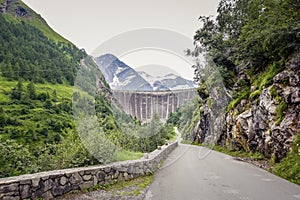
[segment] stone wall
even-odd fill
[[[26,199],[53,199],[75,190],[82,190],[91,188],[97,185],[101,185],[110,183],[114,181],[122,181],[132,179],[150,172],[154,172],[158,167],[158,164],[164,160],[172,150],[173,151],[178,145],[177,141],[171,144],[162,146],[160,150],[156,150],[150,153],[144,158],[138,160],[118,162],[103,166],[94,166],[81,168],[67,169],[25,175],[0,179],[0,199],[3,200]]]
[[[121,105],[126,113],[136,117],[142,122],[146,122],[151,120],[155,113],[163,120],[166,121],[172,112],[176,111],[176,109],[184,104],[189,101],[195,98],[197,91],[196,89],[183,89],[185,90],[163,91],[150,91],[152,92],[146,91],[122,91],[114,90],[113,94],[116,99]]]

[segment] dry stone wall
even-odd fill
[[[162,146],[162,147],[148,154],[146,158],[139,159],[139,160],[119,162],[103,166],[94,166],[81,168],[67,169],[38,173],[0,179],[0,199],[3,200],[36,199],[55,199],[55,198],[63,195],[75,190],[82,190],[94,187],[94,186],[106,184],[117,181],[129,180],[148,173],[153,172],[157,169],[159,164],[179,145],[175,142],[170,144]]]

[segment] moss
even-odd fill
[[[270,94],[272,98],[276,97],[277,95],[276,89],[275,89],[273,85],[270,89]]]
[[[227,111],[229,111],[233,109],[239,104],[241,100],[245,99],[249,99],[248,98],[250,94],[250,87],[246,87],[245,89],[238,93],[236,98],[230,102],[227,108]]]
[[[212,98],[209,98],[207,101],[208,108],[210,109],[216,104],[216,100]]]
[[[263,90],[265,88],[269,86],[273,83],[273,78],[284,69],[284,61],[282,60],[275,62],[264,70],[264,71],[255,75],[253,72],[249,71],[248,74],[249,75],[252,77],[252,85],[257,87],[260,89],[258,90]]]
[[[251,93],[249,98],[252,100],[254,100],[258,98],[261,93],[261,90],[257,90]]]
[[[278,97],[279,104],[276,108],[277,119],[275,123],[275,125],[278,125],[284,118],[284,113],[287,108],[288,107],[286,102],[285,101],[282,97]]]

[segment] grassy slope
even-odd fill
[[[28,23],[42,31],[48,38],[56,42],[60,42],[68,44],[72,44],[70,42],[60,35],[53,30],[42,17],[30,8],[23,2],[21,0],[17,0],[16,2],[11,3],[8,11],[5,15],[6,19],[12,22],[19,23],[22,21],[24,21]],[[14,13],[17,6],[20,6],[24,8],[29,12],[28,16],[24,17],[16,17]],[[3,2],[3,0],[1,0],[0,3],[1,5]]]
[[[293,145],[292,149],[289,153],[286,158],[285,158],[279,163],[275,164],[274,168],[273,168],[272,172],[279,176],[297,184],[300,185],[300,133],[298,133],[293,143]]]
[[[69,113],[64,112],[57,114],[47,109],[44,109],[44,102],[37,100],[33,100],[32,103],[34,108],[30,109],[26,105],[19,103],[12,103],[10,96],[12,89],[16,87],[17,83],[16,81],[8,81],[7,79],[0,77],[0,104],[6,113],[8,117],[16,119],[17,121],[21,123],[20,126],[6,126],[4,130],[13,129],[17,129],[22,132],[26,132],[31,127],[34,131],[38,129],[36,124],[40,124],[41,127],[46,126],[47,128],[46,119],[54,119],[63,121],[71,123],[72,117]],[[41,84],[35,84],[37,94],[44,93],[48,93],[52,99],[51,95],[55,90],[57,94],[57,102],[54,104],[59,104],[65,102],[71,102],[72,95],[73,91],[73,87],[67,85],[63,85]],[[1,136],[8,139],[11,134],[3,132],[6,134],[1,134]],[[27,90],[26,89],[28,82],[23,82],[23,90]],[[26,109],[28,111],[22,114],[22,110]],[[40,142],[44,142],[43,138]],[[20,140],[23,138],[19,138]]]
[[[50,114],[48,110],[44,109],[43,106],[44,102],[40,102],[39,100],[34,100],[35,108],[29,109],[28,113],[22,115],[18,114],[23,109],[28,107],[22,104],[10,104],[11,102],[10,94],[12,89],[16,87],[18,81],[10,81],[0,76],[0,104],[2,108],[6,111],[8,116],[16,118],[23,126],[8,126],[5,128],[12,129],[18,129],[21,131],[26,132],[29,128],[36,129],[37,122],[38,124],[39,122],[41,127],[46,126],[45,121],[50,118],[68,122],[72,125],[73,116],[71,114],[64,112],[58,114],[51,112]],[[44,93],[48,93],[51,99],[51,95],[55,90],[57,94],[57,102],[55,102],[54,106],[62,103],[67,102],[71,103],[72,99],[73,91],[73,87],[68,85],[56,84],[35,84],[37,94]],[[117,151],[116,160],[120,161],[129,160],[133,160],[141,158],[144,154],[140,152],[135,152],[124,150]],[[0,136],[5,139],[9,139],[11,134],[5,134],[1,133]],[[38,143],[42,144],[46,138],[40,137]],[[15,138],[21,142],[25,142],[23,136],[19,138]],[[23,87],[26,91],[26,87],[29,82],[23,82]],[[87,95],[84,91],[80,94]],[[53,131],[52,134],[56,134]]]

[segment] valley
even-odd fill
[[[193,59],[194,80],[188,80],[171,70],[160,76],[152,75],[146,69],[156,65],[146,65],[142,67],[130,66],[111,53],[91,57],[83,48],[78,47],[53,30],[43,18],[21,0],[1,0],[0,6],[0,199],[54,199],[75,191],[87,192],[88,197],[115,184],[123,184],[140,176],[146,183],[139,183],[144,193],[138,198],[153,199],[198,199],[202,197],[208,199],[300,199],[300,165],[300,29],[299,0],[273,1],[247,0],[219,1],[216,17],[199,16],[200,24],[193,37],[194,49],[182,49],[185,54]],[[243,162],[248,161],[266,163],[268,172]]]

